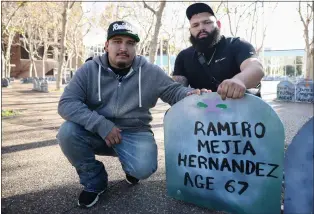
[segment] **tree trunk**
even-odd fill
[[[30,36],[29,41],[29,52],[30,64],[33,65],[29,67],[32,67],[32,70],[30,70],[30,74],[31,72],[32,74],[34,69],[34,76],[37,77],[38,77],[36,67],[34,60],[34,49],[33,44],[34,44],[32,39]]]
[[[160,5],[159,10],[155,12],[156,17],[156,21],[154,33],[152,40],[150,44],[149,59],[151,63],[155,63],[155,58],[157,49],[157,45],[159,33],[161,26],[161,22],[163,11],[165,7],[166,3],[166,1],[162,1],[164,2],[160,2]]]
[[[313,79],[313,57],[311,53],[311,49],[310,40],[309,36],[308,25],[306,25],[304,31],[305,46],[306,56],[306,66],[305,77],[308,79]]]
[[[305,78],[308,79],[314,80],[313,79],[314,66],[313,61],[314,55],[310,53],[312,52],[310,51],[309,50],[306,54],[306,67]]]
[[[47,54],[49,45],[48,44],[48,31],[47,27],[45,27],[44,36],[45,40],[44,38],[43,46],[44,48],[42,61],[43,65],[42,63],[42,77],[45,78],[46,69],[45,64],[45,63],[47,60]]]
[[[45,44],[44,45],[44,50],[42,62],[42,77],[45,78],[46,69],[45,64],[45,63],[47,60],[47,48]]]
[[[171,75],[172,72],[171,67],[171,61],[170,56],[171,58],[170,51],[170,46],[169,41],[168,39],[167,46],[167,52],[168,66],[168,75]]]
[[[32,60],[34,72],[35,77],[38,77],[36,65],[34,57],[33,58]]]
[[[29,77],[32,77],[33,75],[32,76],[33,64],[31,60],[30,59],[29,73]]]
[[[59,71],[56,71],[56,66],[58,63],[59,54],[58,39],[58,21],[57,16],[54,16],[54,36],[53,34],[54,38],[53,43],[54,43],[53,48],[53,54],[54,66],[53,71],[54,69],[54,74],[53,72],[54,78],[56,74],[55,71],[57,72]]]
[[[76,42],[76,40],[75,40],[74,55],[75,63],[75,67],[74,65],[75,71],[76,71],[78,67],[78,46]]]
[[[160,42],[160,67],[163,68],[164,67],[163,60],[163,40],[161,37]]]
[[[14,34],[13,34],[10,32],[8,36],[8,42],[6,51],[5,62],[5,77],[10,77],[11,69],[10,63],[11,59],[11,48],[13,40]]]
[[[64,9],[62,15],[62,27],[61,44],[61,51],[59,56],[58,67],[58,72],[56,84],[56,89],[59,90],[60,90],[61,86],[61,79],[63,71],[64,62],[65,50],[66,42],[66,38],[67,24],[68,18],[69,2],[64,2]]]
[[[75,54],[75,72],[78,68],[78,56],[79,55]]]
[[[311,42],[310,40],[309,29],[309,25],[311,21],[313,21],[314,6],[314,2],[312,2],[312,6],[311,7],[309,3],[307,6],[307,9],[305,14],[304,15],[302,14],[301,5],[301,1],[299,1],[299,5],[298,10],[299,15],[304,28],[305,49],[306,51],[306,66],[305,77],[308,79],[312,79],[313,81],[313,75],[314,61],[313,56],[314,58],[314,35],[312,35],[313,37]],[[311,11],[308,10],[308,7],[310,7]]]
[[[4,51],[1,52],[2,62],[2,70],[3,68],[2,73],[2,77],[6,77],[6,59],[5,61]]]

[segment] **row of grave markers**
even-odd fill
[[[314,213],[313,200],[313,117],[307,122],[293,139],[286,152],[284,148],[285,142],[285,134],[282,122],[273,108],[261,99],[247,94],[244,98],[235,100],[229,99],[223,101],[216,92],[206,94],[189,96],[172,106],[164,117],[165,150],[166,166],[166,183],[168,195],[176,199],[181,200],[214,210],[225,211],[229,213],[242,214],[260,213],[275,214],[281,213],[283,171],[285,176],[284,213],[289,214]]]
[[[302,81],[295,84],[287,80],[285,80],[278,83],[277,88],[277,100],[292,102],[300,102],[313,103],[314,101],[313,81]]]

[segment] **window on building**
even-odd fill
[[[264,59],[265,75],[268,76],[284,76],[293,77],[302,76],[304,72],[304,57],[302,56],[266,56]]]
[[[52,46],[50,46],[48,47],[47,56],[48,59],[53,59],[54,57],[54,51]]]
[[[29,59],[29,54],[22,45],[21,47],[20,45],[21,49],[21,59]]]

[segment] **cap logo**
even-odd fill
[[[113,25],[113,31],[118,30],[126,30],[133,31],[133,30],[132,26],[127,23],[123,23],[120,25],[116,23],[116,24]]]

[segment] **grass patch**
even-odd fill
[[[64,90],[64,88],[60,88],[59,90],[55,89],[49,89],[49,92],[63,92]]]
[[[18,112],[20,111],[15,110],[2,110],[1,113],[2,117],[7,117],[14,116],[20,113]]]

